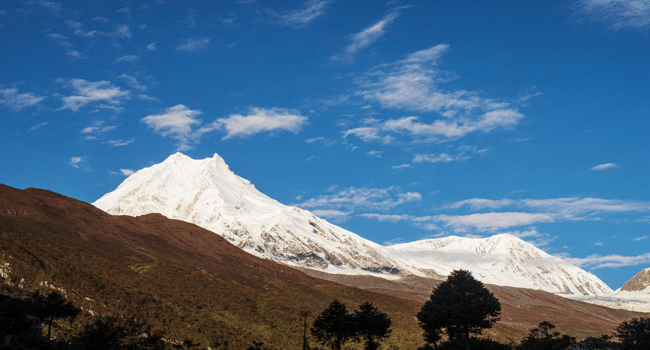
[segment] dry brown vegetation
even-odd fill
[[[84,309],[103,314],[126,314],[146,320],[155,327],[165,330],[169,339],[183,339],[186,335],[205,345],[216,340],[227,341],[232,349],[246,348],[255,340],[278,349],[300,348],[302,337],[301,309],[308,308],[315,316],[336,298],[352,308],[368,300],[392,318],[393,336],[385,343],[404,349],[415,349],[422,344],[421,331],[414,317],[438,281],[410,277],[394,282],[368,277],[344,277],[305,272],[252,256],[227,242],[218,235],[194,225],[153,214],[138,217],[112,216],[88,204],[45,190],[32,189],[18,190],[0,184],[0,266],[7,262],[11,270],[9,279],[0,278],[0,285],[22,286],[24,290],[43,289],[45,284],[64,290],[68,299]],[[518,341],[540,322],[546,320],[556,325],[561,332],[582,338],[611,332],[621,321],[649,315],[606,308],[569,300],[544,292],[512,288],[488,286],[503,304],[503,320],[485,334],[504,342]],[[62,337],[66,324],[53,331],[53,335]],[[6,288],[5,292],[17,293],[15,288]]]

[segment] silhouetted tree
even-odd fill
[[[348,314],[346,306],[335,299],[319,316],[317,316],[310,331],[315,338],[320,342],[328,346],[333,350],[341,350],[341,346],[351,339],[355,334],[352,322],[352,316]]]
[[[106,317],[97,317],[93,322],[86,324],[83,328],[71,341],[71,348],[77,350],[85,349],[106,350],[120,349],[121,350],[162,350],[167,348],[167,344],[162,339],[162,333],[152,331],[151,326],[147,323],[130,318],[124,318],[112,316]]]
[[[391,331],[391,321],[387,314],[379,311],[372,303],[366,302],[359,306],[359,310],[355,310],[352,319],[353,326],[356,331],[356,336],[363,341],[365,350],[375,350],[379,348],[379,343],[390,335]]]
[[[499,318],[501,310],[501,305],[497,298],[479,281],[473,278],[471,272],[464,270],[454,270],[446,280],[440,284],[433,290],[429,300],[425,302],[417,317],[420,325],[424,330],[425,341],[435,343],[439,337],[439,333],[444,329],[452,341],[459,341],[464,340],[465,348],[469,350],[470,344],[469,339],[471,333],[480,333],[482,329],[491,327]]]
[[[650,318],[642,317],[640,318],[634,318],[631,320],[622,322],[615,330],[615,335],[621,340],[621,348],[627,350],[650,349]]]
[[[73,304],[65,299],[61,293],[57,291],[53,291],[44,296],[40,291],[36,291],[30,296],[29,301],[33,304],[35,309],[34,311],[34,315],[48,321],[48,334],[47,338],[51,340],[51,330],[53,319],[66,318],[74,319],[79,314],[81,310]]]
[[[565,350],[609,350],[620,349],[619,345],[611,341],[611,337],[607,335],[602,335],[599,337],[589,337],[566,348]]]
[[[545,321],[540,323],[538,327],[531,330],[526,338],[522,342],[518,349],[521,350],[562,350],[575,343],[575,337],[571,337],[567,335],[563,335],[556,331],[551,331],[556,327],[549,322]]]
[[[31,312],[30,304],[16,299],[0,295],[3,299],[0,303],[0,342],[4,341],[4,336],[12,334],[23,333],[29,333],[32,329],[32,322],[27,315]]]

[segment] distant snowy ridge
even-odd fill
[[[545,290],[553,293],[594,296],[612,293],[611,289],[595,276],[558,258],[549,255],[531,244],[511,235],[503,234],[481,239],[457,237],[453,236],[388,246],[382,246],[332,224],[303,209],[284,205],[258,191],[250,182],[234,174],[217,153],[211,158],[195,160],[177,152],[163,162],[141,170],[128,177],[116,190],[105,195],[92,204],[110,214],[138,216],[151,213],[159,213],[170,218],[190,222],[219,234],[241,248],[257,256],[286,264],[324,270],[329,273],[370,274],[395,279],[407,274],[429,277],[447,274],[457,268],[469,269],[483,283]]]

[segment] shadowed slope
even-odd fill
[[[255,257],[230,244],[218,235],[194,225],[154,214],[135,217],[110,215],[88,204],[49,191],[33,189],[19,190],[0,185],[0,277],[0,281],[30,288],[44,283],[64,290],[70,300],[85,309],[104,314],[125,313],[146,319],[155,326],[166,330],[171,339],[181,339],[187,334],[205,344],[216,339],[228,342],[231,349],[247,348],[253,341],[262,341],[279,349],[298,348],[302,341],[302,324],[299,314],[304,307],[316,314],[336,298],[349,305],[351,309],[366,300],[372,301],[393,318],[395,331],[391,341],[403,348],[415,348],[421,341],[412,317],[420,305],[416,302],[348,287],[311,277],[289,267]]]
[[[146,319],[155,326],[166,330],[171,339],[182,339],[186,334],[206,344],[215,340],[227,341],[233,349],[246,348],[253,341],[262,341],[279,349],[299,348],[302,337],[302,321],[298,314],[305,307],[314,314],[320,313],[333,299],[338,299],[354,309],[363,301],[370,301],[393,319],[393,334],[387,342],[402,349],[414,349],[421,344],[421,331],[413,318],[438,281],[408,276],[397,282],[374,277],[318,274],[314,277],[289,267],[255,257],[232,245],[218,235],[194,225],[155,214],[136,217],[110,215],[88,204],[49,191],[33,189],[19,190],[0,184],[0,277],[0,282],[28,287],[46,284],[63,289],[69,299],[83,308],[104,314],[123,313]],[[646,315],[601,307],[565,299],[545,292],[514,288],[488,286],[503,303],[502,321],[486,333],[503,341],[520,339],[541,321],[547,320],[557,325],[560,331],[581,337],[608,333],[623,320]],[[366,290],[343,286],[339,283],[366,288]]]

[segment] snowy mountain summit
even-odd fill
[[[159,213],[170,218],[190,222],[219,234],[241,248],[257,256],[290,265],[322,270],[331,273],[360,274],[372,274],[386,278],[397,279],[407,274],[431,277],[446,275],[455,269],[463,268],[471,271],[481,282],[499,285],[538,289],[554,293],[592,296],[611,293],[611,289],[595,276],[546,253],[519,238],[505,234],[479,239],[453,236],[388,246],[379,245],[317,217],[308,211],[299,208],[284,205],[258,191],[250,182],[234,174],[222,158],[216,154],[211,158],[195,160],[177,152],[163,162],[141,170],[131,175],[115,190],[102,197],[92,204],[110,214],[137,216],[152,213]]]

